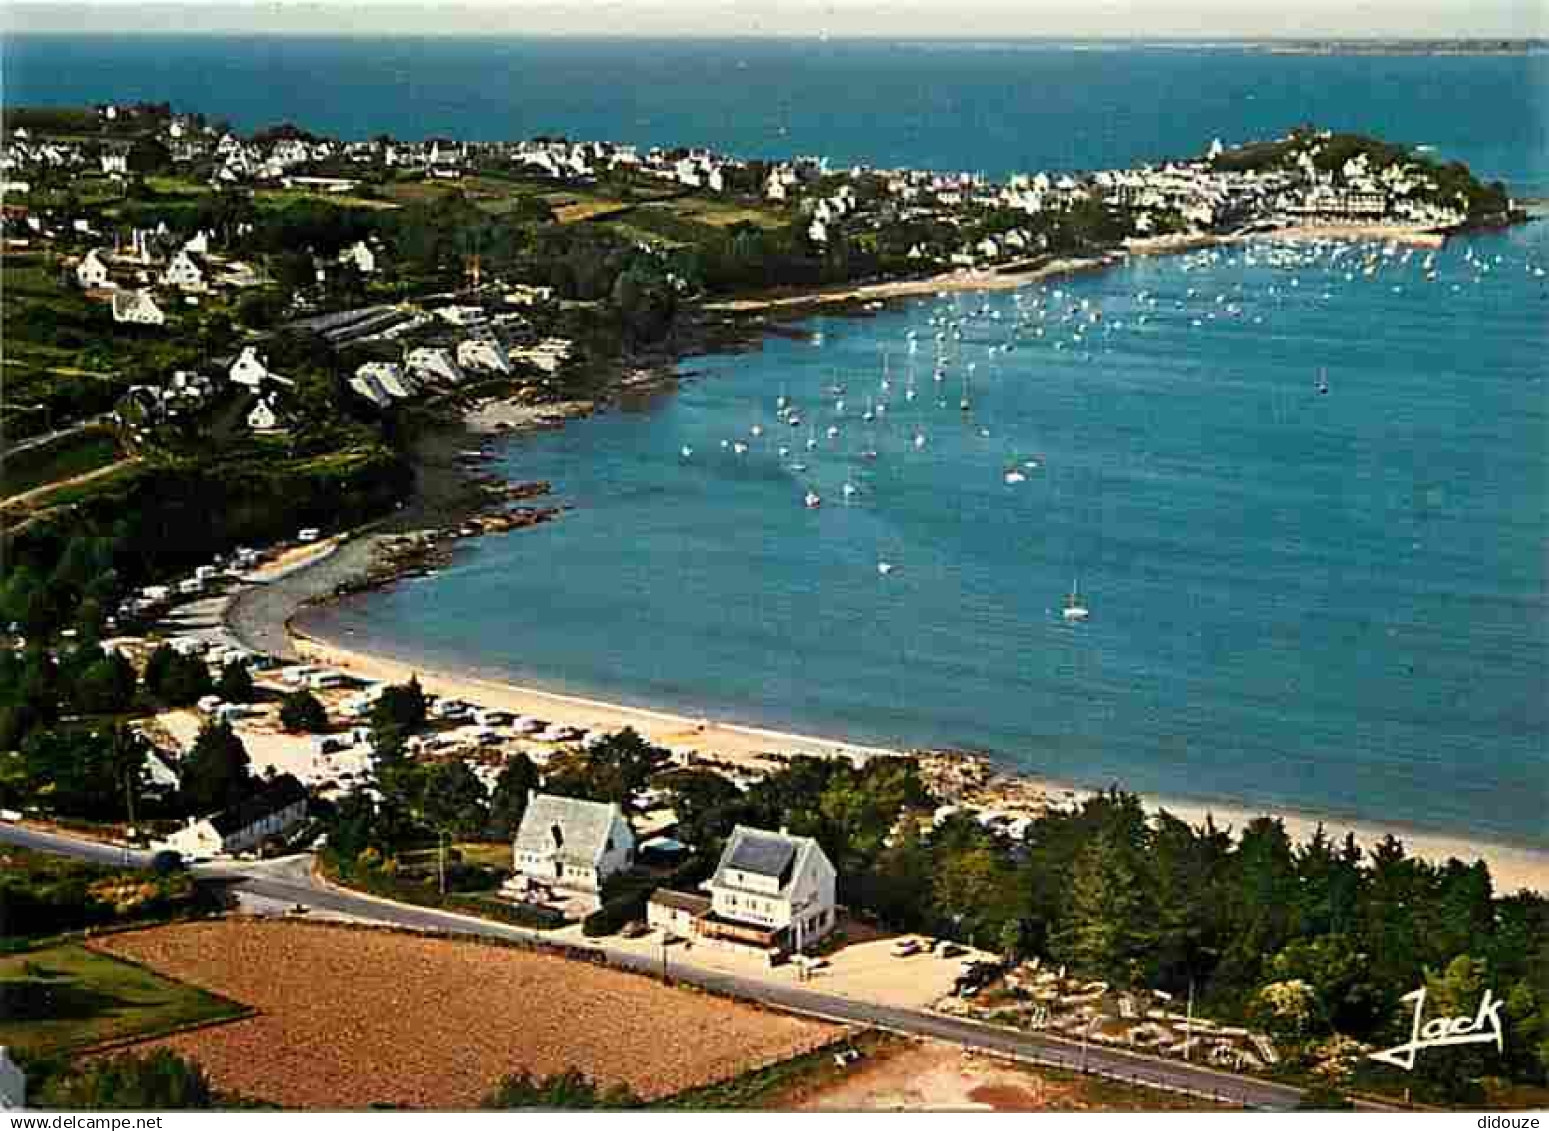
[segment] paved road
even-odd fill
[[[669,968],[674,978],[708,989],[804,1015],[948,1041],[969,1048],[1103,1075],[1258,1108],[1294,1108],[1301,1094],[1298,1088],[1205,1068],[1044,1035],[1018,1032],[927,1012],[891,1007],[835,995],[805,986],[776,983],[700,968]],[[391,902],[326,886],[312,876],[310,857],[301,856],[258,863],[196,866],[195,873],[205,878],[231,880],[238,890],[291,904],[412,929],[445,931],[508,941],[543,942],[541,933],[490,921]],[[149,854],[0,823],[0,841],[106,863],[147,863]],[[655,975],[661,972],[660,959],[597,944],[593,945],[612,965]]]

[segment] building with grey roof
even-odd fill
[[[507,889],[519,895],[524,888],[530,896],[546,892],[559,899],[582,897],[581,902],[599,904],[602,884],[611,876],[632,866],[636,839],[619,805],[537,793],[531,796],[513,844],[513,865],[516,875]]]
[[[690,933],[708,943],[757,949],[771,955],[804,951],[834,929],[836,917],[836,871],[816,839],[738,825],[728,838],[713,876],[705,886],[709,901],[669,891],[657,891],[648,907],[648,922],[678,934]]]

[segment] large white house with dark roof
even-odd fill
[[[632,866],[636,840],[621,808],[616,804],[536,793],[530,799],[513,844],[513,867],[516,875],[509,889],[521,887],[545,889],[559,899],[582,897],[579,902],[600,905],[601,886],[611,876]]]
[[[648,905],[648,922],[673,934],[691,934],[708,942],[755,948],[770,953],[803,951],[834,929],[836,913],[836,870],[815,839],[738,825],[727,840],[715,872],[704,888],[709,898],[659,890]]]

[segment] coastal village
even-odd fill
[[[19,563],[7,578],[0,823],[145,853],[162,889],[185,877],[304,875],[307,884],[511,928],[568,959],[600,955],[707,985],[728,977],[1048,1039],[1084,1072],[1091,1047],[1335,1090],[1371,1086],[1361,1061],[1387,1034],[1355,972],[1387,938],[1386,909],[1452,900],[1508,937],[1490,956],[1521,987],[1508,942],[1542,903],[1526,891],[1498,915],[1484,864],[1428,864],[1384,843],[1365,850],[1249,814],[1232,830],[1145,810],[1136,796],[1032,781],[968,751],[889,751],[601,703],[420,669],[310,638],[289,622],[298,605],[444,567],[465,539],[563,519],[544,482],[510,483],[490,474],[495,433],[545,425],[658,383],[684,323],[810,302],[828,292],[848,304],[1021,285],[1132,254],[1265,242],[1334,233],[1369,240],[1346,264],[1370,274],[1469,225],[1509,222],[1517,207],[1499,187],[1375,140],[1309,130],[1128,170],[1033,171],[996,183],[972,174],[830,166],[822,157],[766,160],[596,142],[337,141],[285,125],[251,137],[169,107],[97,105],[62,129],[15,124],[0,149],[8,320],[18,337],[20,475],[0,504]],[[1463,945],[1408,919],[1391,933],[1428,939],[1379,964],[1385,999],[1443,962],[1469,988]],[[259,933],[351,914],[237,892],[226,907]],[[1102,318],[1046,286],[1016,317],[1074,326],[1073,349]],[[859,1056],[849,1033],[800,1031],[782,1014],[782,1054],[822,1052],[843,1071]],[[1195,972],[1226,972],[1208,1009],[1194,1001]],[[715,999],[700,1016],[708,1026],[747,1007]],[[771,264],[768,291],[727,282]],[[1239,893],[1273,889],[1271,922]],[[1036,468],[1031,460],[999,469],[1010,488]],[[106,924],[128,900],[91,897]],[[431,470],[425,437],[453,446]],[[1298,930],[1335,940],[1309,955]],[[1072,591],[1066,622],[1088,616]],[[243,618],[269,598],[284,609]]]

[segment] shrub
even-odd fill
[[[321,702],[309,691],[302,689],[286,694],[282,701],[279,716],[282,725],[288,732],[319,732],[327,729],[328,721],[326,711]]]

